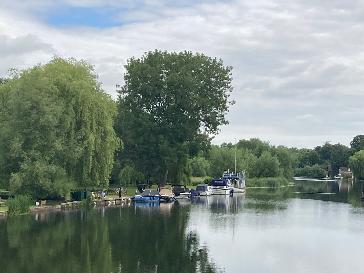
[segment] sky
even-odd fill
[[[23,69],[50,61],[54,56],[69,57],[86,60],[94,66],[105,91],[116,99],[117,95],[115,85],[123,83],[124,66],[128,58],[141,56],[147,51],[156,49],[172,51],[187,50],[221,58],[225,64],[233,67],[233,92],[231,98],[236,101],[227,115],[230,125],[223,126],[213,142],[217,144],[256,137],[275,145],[311,148],[326,142],[349,145],[353,137],[364,132],[364,0],[358,0],[219,0],[90,0],[0,0],[0,77],[8,76],[10,68]]]

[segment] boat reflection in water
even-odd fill
[[[214,195],[206,197],[196,197],[191,199],[191,204],[205,207],[207,209],[211,212],[214,213],[224,213],[233,214],[237,213],[243,209],[244,207],[245,195],[243,194],[239,194],[231,196],[227,195]]]

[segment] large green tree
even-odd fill
[[[350,143],[351,149],[355,152],[357,152],[361,150],[364,150],[364,135],[358,135],[353,138],[353,139]]]
[[[277,157],[271,155],[270,152],[266,151],[262,153],[262,154],[257,160],[254,167],[249,175],[252,177],[275,177],[279,176],[280,172],[280,168],[279,170],[280,165],[279,161]]]
[[[349,158],[349,165],[354,174],[355,178],[362,179],[364,179],[364,150],[363,150],[356,152],[354,155]]]
[[[2,184],[8,187],[14,192],[26,192],[32,194],[36,198],[54,194],[65,194],[70,188],[108,185],[110,172],[112,168],[114,151],[119,143],[113,128],[113,120],[116,113],[116,105],[108,95],[103,92],[91,67],[86,62],[56,58],[49,63],[23,71],[0,86],[0,104],[3,106],[0,111],[0,171]]]
[[[118,121],[116,127],[125,144],[124,158],[133,162],[137,169],[158,182],[164,183],[168,180],[172,182],[182,182],[188,174],[186,168],[191,148],[196,151],[196,143],[206,144],[208,137],[217,133],[219,125],[226,124],[225,114],[227,113],[230,102],[229,95],[232,90],[231,67],[226,67],[221,60],[189,52],[172,53],[159,51],[147,52],[142,58],[131,58],[125,67],[126,71],[124,78],[125,83],[120,92]]]

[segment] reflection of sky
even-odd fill
[[[210,256],[219,268],[225,268],[227,272],[235,273],[244,272],[277,272],[298,273],[303,272],[338,273],[357,272],[361,268],[363,252],[362,248],[364,240],[364,209],[353,209],[347,204],[310,200],[290,199],[286,210],[275,210],[263,214],[251,209],[240,210],[239,214],[211,214],[208,206],[203,208],[196,206],[192,207],[189,228],[197,233],[202,243],[207,246]]]

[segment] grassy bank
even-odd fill
[[[289,184],[290,180],[284,177],[264,177],[262,178],[247,178],[246,185],[248,187],[263,187],[276,188],[284,186],[286,186]]]
[[[17,215],[24,214],[28,213],[33,202],[31,198],[29,196],[25,195],[19,195],[15,197],[7,200],[6,203],[6,204],[8,207],[8,214],[11,215]]]
[[[6,213],[8,211],[8,207],[6,206],[1,206],[0,209],[0,213]]]

